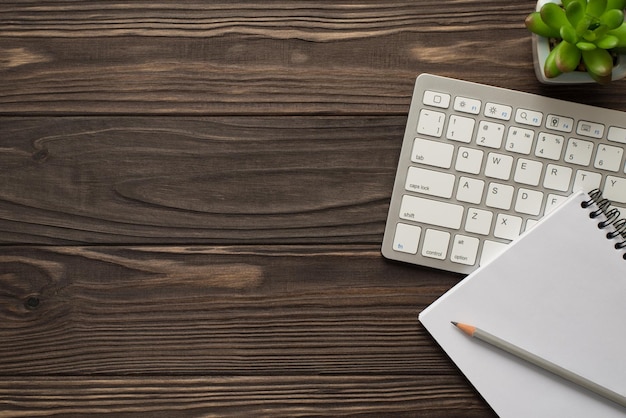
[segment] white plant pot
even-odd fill
[[[532,33],[533,53],[534,66],[536,75],[539,81],[546,84],[567,84],[596,83],[586,72],[578,71],[573,71],[568,73],[564,73],[554,78],[548,78],[545,76],[544,69],[545,62],[550,52],[549,39]],[[622,51],[618,55],[616,64],[613,69],[612,76],[613,81],[626,77],[626,51]],[[561,0],[538,0],[536,10],[539,11],[544,4],[549,3],[561,4]]]

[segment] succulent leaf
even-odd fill
[[[594,30],[593,29],[594,37],[594,41],[596,42],[608,34],[609,29],[606,25],[602,25]]]
[[[548,38],[556,38],[560,36],[559,31],[550,27],[543,21],[539,12],[534,12],[526,17],[525,23],[526,27],[532,32],[540,36]]]
[[[565,26],[567,27],[562,27],[560,33],[560,37],[565,41],[569,43],[574,45],[580,41],[580,38],[573,27],[569,26]]]
[[[591,77],[595,81],[600,84],[609,84],[612,80],[612,74],[607,75],[605,76],[601,76],[592,72],[588,71],[588,73]]]
[[[609,31],[608,34],[611,35],[616,36],[618,39],[618,43],[615,47],[622,48],[626,48],[626,23],[624,24],[623,24],[618,28],[614,30]]]
[[[610,9],[617,9],[622,10],[626,8],[626,0],[608,0],[607,3],[607,10]]]
[[[592,20],[589,16],[585,15],[578,23],[575,28],[579,36],[583,36],[590,26],[592,22]]]
[[[590,51],[596,49],[597,49],[597,47],[594,43],[582,41],[576,44],[576,47],[582,51]]]
[[[593,73],[601,77],[610,76],[613,68],[613,60],[609,52],[602,49],[597,48],[589,51],[582,51],[582,58],[588,72]]]
[[[559,47],[562,43],[559,44],[554,47],[546,59],[544,66],[544,73],[547,78],[553,78],[563,73],[559,69],[556,63],[556,56],[558,52]]]
[[[560,32],[561,27],[570,25],[569,21],[566,15],[565,10],[558,5],[554,3],[547,3],[540,9],[540,14],[543,21],[550,27]]]
[[[595,41],[596,41],[597,37],[595,32],[591,30],[587,30],[583,35],[584,40],[589,42],[592,43]]]
[[[586,9],[588,0],[567,0],[560,2],[562,3],[562,7],[565,11],[572,3],[577,3],[582,7],[583,13]]]
[[[614,48],[618,45],[619,41],[619,40],[616,36],[612,35],[607,35],[600,39],[596,42],[597,47],[606,50]]]
[[[569,42],[564,41],[559,44],[561,48],[558,48],[555,58],[556,65],[558,69],[562,72],[568,72],[572,71],[577,68],[580,62],[581,58],[581,52],[576,46],[569,43]]]
[[[617,29],[620,25],[624,23],[624,14],[623,10],[613,9],[606,11],[600,18],[601,23],[609,29]]]
[[[584,18],[585,13],[585,9],[582,3],[577,1],[573,1],[567,5],[566,9],[566,15],[570,24],[574,27],[576,27],[580,21]]]
[[[607,0],[588,0],[587,4],[586,13],[594,17],[599,17],[606,11],[607,7]]]

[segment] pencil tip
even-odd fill
[[[463,323],[459,323],[454,321],[451,321],[458,329],[462,331],[468,335],[473,337],[477,327]]]

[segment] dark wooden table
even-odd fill
[[[0,4],[0,417],[65,416],[180,416],[337,415],[449,417],[490,417],[493,413],[418,322],[417,313],[461,279],[459,275],[385,261],[379,251],[398,156],[415,76],[426,71],[626,111],[626,84],[561,88],[539,86],[532,71],[530,37],[522,22],[534,1],[475,0],[375,1],[106,1],[13,0]]]

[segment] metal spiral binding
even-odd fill
[[[620,237],[624,240],[615,244],[615,249],[620,250],[626,248],[626,218],[620,218],[620,211],[615,208],[609,210],[612,202],[608,199],[603,197],[601,189],[595,189],[589,193],[590,199],[582,203],[582,208],[587,208],[592,205],[594,205],[599,208],[589,213],[590,218],[596,218],[603,213],[607,219],[598,223],[598,228],[603,229],[611,225],[615,229],[607,234],[607,239],[614,239]],[[626,260],[626,252],[622,257]]]
[[[600,200],[602,200],[602,191],[599,189],[593,189],[592,191],[588,192],[589,197],[590,195],[590,200],[589,200],[582,202],[581,207],[586,208]]]

